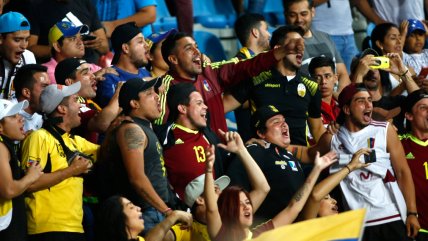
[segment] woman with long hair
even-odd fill
[[[182,223],[182,227],[189,227],[192,222],[192,217],[190,213],[175,210],[160,223],[150,230],[146,237],[144,238],[138,235],[144,230],[144,222],[142,215],[141,208],[135,205],[125,197],[119,196],[112,196],[104,201],[100,207],[97,214],[97,219],[95,233],[95,237],[97,241],[131,241],[129,240],[138,241],[159,241],[163,239],[173,225],[178,222]]]
[[[254,197],[253,192],[258,190],[254,189],[248,192],[239,187],[233,186],[229,187],[222,191],[217,200],[217,195],[215,190],[212,172],[214,160],[214,146],[211,146],[206,153],[207,157],[206,164],[206,174],[204,191],[207,209],[206,209],[208,233],[213,241],[221,240],[238,241],[254,238],[261,234],[262,232],[291,223],[295,220],[302,209],[319,175],[322,170],[336,161],[336,153],[330,152],[322,157],[317,153],[314,164],[314,168],[301,188],[295,194],[287,207],[278,214],[272,219],[260,225],[252,230],[250,228],[253,222],[253,215],[263,201],[267,194]],[[254,187],[253,182],[257,180],[267,180],[263,174],[255,176],[250,170],[248,174],[252,187]],[[239,134],[229,131],[225,137],[226,142],[233,140],[240,140]]]

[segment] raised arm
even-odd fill
[[[387,150],[390,154],[390,158],[392,166],[394,170],[397,181],[406,203],[407,208],[407,212],[417,212],[415,190],[411,172],[406,159],[403,147],[400,142],[396,132],[392,126],[393,125],[388,125],[387,136]],[[406,221],[407,235],[410,237],[415,238],[418,233],[420,226],[417,218],[413,215],[409,215]]]
[[[320,201],[326,196],[351,172],[362,167],[366,167],[370,164],[360,163],[359,159],[362,154],[369,154],[370,149],[366,148],[362,148],[356,152],[353,156],[351,162],[339,171],[329,176],[315,186],[304,208],[302,213],[302,217],[304,220],[309,219],[316,218],[318,214]]]
[[[13,179],[12,173],[9,162],[11,157],[9,152],[4,144],[0,142],[0,198],[4,199],[9,200],[18,196],[24,192],[30,185],[36,181],[39,177],[43,175],[43,173],[40,166],[37,162],[33,162],[31,166],[28,168],[25,176],[18,180]]]
[[[169,215],[160,223],[156,225],[153,229],[151,229],[145,237],[145,240],[150,241],[160,241],[164,240],[165,236],[171,232],[170,230],[172,226],[178,222],[179,222],[185,227],[190,227],[192,223],[192,214],[182,211],[175,210]]]
[[[252,189],[249,193],[253,207],[253,212],[256,212],[266,197],[270,189],[269,185],[264,174],[258,165],[246,149],[240,136],[237,132],[230,132],[224,133],[223,131],[219,130],[227,144],[218,144],[219,147],[224,149],[229,152],[235,153],[240,159],[247,173]]]
[[[147,144],[147,137],[142,129],[137,125],[133,123],[127,123],[120,127],[117,134],[117,141],[122,154],[122,158],[131,184],[139,195],[154,208],[163,213],[169,208],[157,193],[145,173],[144,162],[144,151]]]
[[[208,233],[210,237],[216,237],[218,234],[222,225],[222,223],[220,215],[217,204],[218,195],[216,194],[213,175],[213,169],[215,157],[215,148],[212,144],[210,147],[206,149],[206,163],[205,180],[204,189],[206,209],[206,215],[207,227]]]
[[[275,216],[272,220],[274,227],[278,227],[292,223],[296,219],[300,212],[303,208],[322,170],[329,166],[337,160],[335,152],[330,152],[323,156],[321,158],[318,152],[314,160],[315,165],[302,187],[295,193],[288,206]]]

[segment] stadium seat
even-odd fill
[[[234,9],[230,0],[198,0],[193,2],[194,18],[194,22],[200,24],[205,27],[210,28],[225,28],[232,27],[236,19],[236,13]]]
[[[224,60],[227,58],[223,47],[220,40],[217,36],[212,33],[204,31],[199,31],[199,30],[194,32],[194,38],[198,46],[199,50],[210,58],[212,62],[216,62]]]
[[[285,23],[284,10],[283,6],[282,1],[276,0],[265,0],[265,5],[263,10],[263,14],[267,21],[268,22],[273,26],[280,25],[284,25]]]
[[[178,28],[177,25],[177,21],[176,17],[171,16],[166,5],[165,0],[157,0],[156,19],[156,21],[152,24],[153,28],[153,32],[157,33],[158,32],[167,31],[173,28]]]

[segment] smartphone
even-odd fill
[[[386,69],[390,67],[390,62],[388,57],[382,56],[376,56],[374,57],[376,64],[377,65],[371,65],[369,66],[373,69]]]
[[[96,36],[90,35],[81,35],[81,38],[83,41],[94,40],[96,39]]]
[[[419,75],[420,76],[426,78],[428,75],[428,67],[423,67],[420,72]]]
[[[376,162],[376,153],[374,149],[372,149],[370,153],[368,154],[370,155],[364,155],[365,163],[371,163]]]

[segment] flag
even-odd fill
[[[363,232],[366,210],[364,209],[355,210],[346,212],[336,215],[299,222],[291,225],[286,225],[264,233],[252,240],[257,241],[282,241],[286,240],[301,241],[356,241],[360,240]]]

